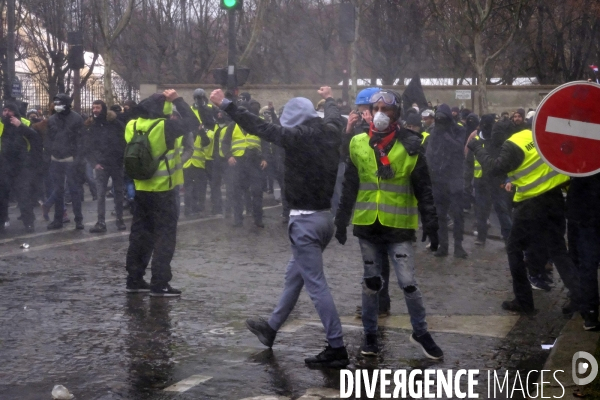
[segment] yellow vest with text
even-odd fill
[[[246,149],[251,149],[255,148],[261,150],[261,142],[259,137],[251,134],[245,134],[243,130],[236,123],[234,130],[232,134],[231,152],[234,157],[242,157],[245,153]]]
[[[516,187],[515,202],[523,201],[540,195],[564,183],[569,181],[569,177],[554,170],[546,163],[541,158],[534,144],[531,130],[527,129],[514,134],[507,140],[515,144],[524,152],[525,158],[519,167],[507,174],[510,182]]]
[[[474,178],[482,178],[483,173],[482,172],[482,167],[476,158],[474,158]],[[480,140],[479,136],[478,135],[474,137],[476,140]],[[484,145],[485,144],[482,144],[482,148]]]
[[[152,192],[162,192],[172,190],[178,185],[183,184],[183,173],[181,161],[182,138],[178,138],[175,142],[174,149],[168,151],[165,155],[165,159],[161,160],[157,170],[152,178],[144,180],[134,180],[136,190]],[[136,130],[146,132],[150,141],[152,156],[157,159],[167,150],[164,129],[164,118],[148,134],[147,130],[156,122],[156,119],[150,119],[138,118],[137,120],[133,120],[128,123],[125,132],[125,139],[128,144],[133,137],[134,133],[133,127],[136,123]]]
[[[392,169],[395,173],[395,178],[384,180],[376,176],[378,168],[374,150],[369,144],[369,136],[366,132],[353,137],[350,144],[350,156],[359,173],[360,184],[352,224],[357,225],[372,225],[378,219],[383,226],[404,229],[418,229],[418,202],[414,194],[410,179],[411,174],[415,167],[418,155],[410,156],[400,142],[396,141],[388,155]]]

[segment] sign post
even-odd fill
[[[575,177],[588,176],[600,172],[600,107],[600,84],[580,81],[568,83],[557,88],[548,94],[541,102],[532,123],[533,136],[535,145],[543,160],[558,172]]]

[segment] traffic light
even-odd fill
[[[226,10],[239,10],[243,8],[243,0],[220,0],[220,8]]]

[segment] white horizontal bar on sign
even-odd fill
[[[583,138],[595,140],[600,140],[600,124],[589,123],[585,122],[553,117],[548,117],[545,130],[548,132]]]
[[[193,375],[164,389],[164,391],[173,392],[184,392],[199,384],[207,381],[213,378],[212,377],[201,375]]]

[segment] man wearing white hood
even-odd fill
[[[249,330],[257,336],[264,345],[272,347],[277,332],[287,319],[293,309],[304,285],[313,302],[325,329],[328,345],[325,350],[316,356],[305,359],[306,365],[314,367],[345,367],[349,362],[343,338],[340,320],[323,271],[322,253],[333,236],[334,230],[333,220],[329,209],[336,179],[343,124],[330,87],[321,87],[318,92],[325,101],[325,118],[319,118],[312,103],[307,98],[293,98],[285,106],[280,118],[281,126],[270,124],[227,100],[221,90],[212,91],[210,100],[230,115],[232,119],[244,129],[253,133],[261,138],[284,148],[285,152],[284,185],[285,195],[291,210],[288,230],[293,254],[287,266],[284,290],[278,304],[268,320],[260,318],[247,320],[246,324]]]

